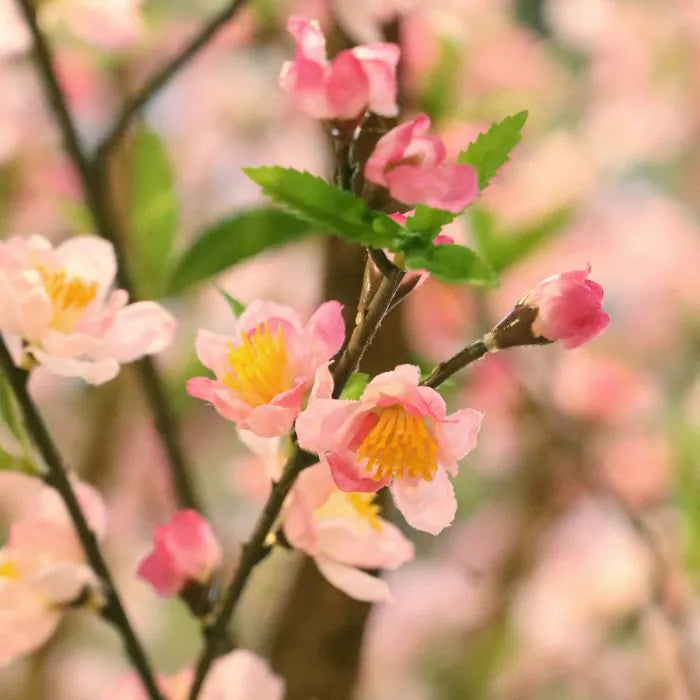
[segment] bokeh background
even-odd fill
[[[503,276],[496,291],[426,282],[400,309],[368,358],[368,370],[385,369],[404,359],[430,367],[488,329],[531,284],[552,273],[592,264],[593,278],[603,284],[612,322],[605,334],[583,349],[527,348],[487,357],[454,379],[444,392],[452,404],[486,411],[481,439],[456,481],[459,519],[437,539],[411,531],[418,558],[390,576],[394,603],[370,608],[331,589],[299,555],[280,550],[257,570],[235,627],[240,642],[265,654],[289,680],[289,698],[329,700],[670,700],[700,697],[700,234],[700,6],[696,0],[254,0],[147,106],[143,121],[161,140],[178,202],[176,250],[183,250],[216,221],[263,202],[241,167],[276,163],[330,175],[333,159],[324,129],[291,106],[276,85],[281,64],[294,49],[283,27],[290,12],[320,19],[334,49],[387,37],[402,44],[401,97],[405,116],[424,109],[454,153],[490,123],[525,108],[531,112],[522,143],[477,204],[448,231],[461,242],[487,245]],[[83,479],[97,486],[109,504],[108,554],[134,620],[160,670],[171,674],[192,661],[198,647],[198,629],[179,600],[160,601],[134,573],[156,526],[175,509],[165,458],[131,367],[117,379],[102,388],[37,376],[31,387],[65,456]],[[225,332],[232,318],[213,281],[245,304],[259,297],[277,300],[308,314],[325,295],[344,300],[351,315],[361,278],[362,252],[316,237],[259,256],[165,301],[181,322],[174,348],[160,358],[196,484],[218,533],[230,548],[246,536],[265,494],[262,467],[240,443],[232,426],[183,392],[185,379],[199,372],[192,344],[198,326]],[[54,45],[60,77],[86,143],[95,145],[123,100],[186,41],[222,4],[208,0],[45,0],[41,21]],[[55,240],[90,231],[76,176],[63,151],[34,70],[27,37],[10,0],[0,0],[0,236],[42,234]],[[114,632],[85,613],[74,613],[39,652],[0,670],[0,697],[9,700],[98,700],[103,689],[128,669]],[[112,161],[113,193],[123,219],[127,259],[143,290],[150,284],[129,231],[133,144],[126,138]]]

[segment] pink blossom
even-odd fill
[[[213,665],[206,679],[199,697],[204,700],[283,700],[284,684],[282,679],[271,671],[266,661],[248,650],[238,649],[218,659]],[[116,682],[101,695],[101,700],[147,700],[147,696],[136,674],[129,674]],[[187,668],[172,676],[158,676],[158,684],[166,700],[186,700],[193,677],[192,668]]]
[[[586,343],[605,329],[610,321],[608,314],[601,308],[604,291],[601,285],[587,278],[590,273],[590,265],[584,270],[566,272],[547,278],[528,291],[518,305],[537,308],[537,315],[532,327],[533,332],[537,337],[541,337],[554,341],[561,341],[565,348],[574,348]]]
[[[221,416],[236,423],[241,428],[265,437],[280,436],[290,429],[310,389],[314,394],[332,381],[327,366],[344,341],[344,325],[339,302],[332,301],[322,304],[304,327],[293,309],[270,302],[255,301],[242,313],[231,336],[219,335],[200,329],[196,344],[197,355],[202,363],[214,372],[216,378],[197,377],[188,381],[187,390],[190,395],[211,402]]]
[[[283,528],[286,539],[292,546],[313,558],[320,572],[330,583],[356,599],[376,602],[388,600],[391,596],[386,582],[361,569],[396,569],[414,557],[414,547],[395,526],[380,517],[380,508],[374,501],[373,493],[349,493],[342,491],[335,486],[327,464],[318,464],[302,472],[285,506]]]
[[[116,274],[116,260],[112,244],[93,236],[74,237],[55,248],[42,236],[12,238],[0,244],[0,328],[18,364],[29,366],[38,363],[55,375],[79,377],[92,384],[100,384],[116,377],[120,364],[132,361],[146,354],[159,353],[171,344],[176,325],[175,319],[158,304],[148,301],[127,304],[129,295],[123,290],[109,291]]]
[[[207,583],[221,562],[222,554],[220,545],[206,520],[193,510],[181,510],[176,513],[167,524],[157,527],[155,531],[153,549],[141,562],[138,571],[140,577],[150,583],[159,595],[165,597],[174,595],[190,582]]]
[[[22,490],[28,497],[24,509],[10,527],[7,545],[0,550],[0,664],[6,663],[41,646],[53,633],[69,604],[78,599],[85,590],[97,589],[97,583],[90,569],[84,562],[83,551],[64,506],[55,492],[35,479],[24,477],[28,485]],[[103,503],[98,494],[88,486],[75,482],[74,486],[81,506],[93,530],[98,537],[103,536],[105,515]]]
[[[378,375],[369,383],[358,401],[323,399],[315,399],[297,419],[296,428],[300,446],[319,455],[328,462],[335,482],[341,490],[349,492],[374,492],[386,485],[390,486],[396,504],[409,524],[416,528],[435,534],[451,523],[456,513],[456,500],[448,475],[456,475],[458,468],[457,462],[474,448],[482,417],[480,413],[469,408],[447,415],[444,401],[434,389],[419,386],[419,368],[402,364],[392,371]]]
[[[471,165],[445,163],[447,155],[445,144],[437,137],[427,133],[430,127],[430,119],[426,114],[420,114],[411,121],[400,125],[391,130],[380,139],[365,166],[364,174],[367,180],[387,188],[394,199],[410,205],[422,204],[456,213],[461,212],[478,194],[477,173]]]
[[[355,119],[367,109],[383,116],[395,116],[398,112],[396,101],[397,86],[396,73],[400,50],[397,45],[389,43],[376,43],[363,45],[341,52],[329,63],[326,56],[325,39],[317,22],[292,15],[288,21],[287,28],[296,40],[296,51],[295,60],[284,63],[280,76],[280,85],[308,115],[320,119]]]

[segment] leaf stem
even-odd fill
[[[106,600],[102,615],[119,631],[125,650],[138,674],[151,700],[162,699],[145,653],[129,621],[114,583],[95,536],[86,519],[60,456],[44,423],[26,388],[27,373],[15,366],[4,340],[0,337],[0,366],[7,379],[22,413],[25,424],[48,470],[43,480],[58,492],[65,505],[76,530],[87,560],[104,587]]]

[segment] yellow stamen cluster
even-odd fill
[[[380,516],[380,506],[375,503],[375,493],[347,493],[346,496],[355,511],[376,531],[380,531],[382,527]]]
[[[365,470],[374,480],[381,480],[391,477],[417,477],[431,482],[437,469],[437,445],[434,438],[428,430],[422,417],[411,415],[401,406],[392,406],[381,410],[378,420],[363,440],[357,452],[358,464],[366,459]]]
[[[54,316],[50,325],[57,330],[69,330],[77,318],[80,312],[86,308],[95,298],[98,290],[98,285],[96,281],[87,282],[77,277],[68,277],[65,271],[61,270],[52,272],[42,267],[37,268],[41,277],[43,285],[51,301],[54,311]]]
[[[243,337],[242,342],[236,347],[231,346],[227,360],[232,370],[221,380],[233,390],[248,404],[254,407],[269,403],[277,395],[291,388],[294,380],[289,366],[286,346],[281,327],[274,335],[270,330],[269,324],[265,322]]]
[[[19,580],[21,577],[20,571],[14,562],[10,561],[0,562],[0,578],[5,578],[13,580]]]

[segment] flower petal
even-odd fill
[[[411,483],[404,479],[396,479],[390,488],[396,505],[408,524],[417,529],[436,535],[453,522],[456,513],[457,505],[453,487],[445,470],[439,468],[431,482],[420,480],[415,483]]]
[[[321,574],[334,586],[354,599],[369,602],[387,602],[391,600],[391,594],[387,583],[379,578],[356,568],[341,564],[319,556],[314,559]]]

